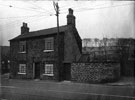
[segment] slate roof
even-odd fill
[[[27,33],[25,33],[14,38],[9,41],[14,40],[23,39],[28,38],[40,36],[51,35],[52,34],[56,34],[57,32],[57,27],[53,27],[53,28],[44,29],[42,30],[34,31]],[[63,32],[67,30],[68,26],[67,28],[67,25],[64,25],[59,27],[59,32]]]

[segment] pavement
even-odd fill
[[[135,86],[135,77],[125,77],[124,76],[120,78],[120,80],[115,82],[107,83],[101,85],[112,85],[112,86]],[[9,73],[6,73],[6,74],[2,75],[3,78],[5,78],[5,79],[9,79]],[[45,80],[39,80],[39,79],[36,79],[31,81],[49,82]],[[72,82],[71,81],[62,81],[61,83],[69,83],[72,84]],[[87,83],[78,83],[78,84],[87,84]],[[50,81],[49,81],[50,82]]]
[[[110,85],[117,86],[115,85],[120,86],[135,86],[135,77],[121,77],[121,79],[119,81],[110,83],[106,83],[106,85]]]
[[[109,83],[99,84],[89,84],[92,85],[99,85],[114,86],[130,86],[135,87],[135,77],[121,77],[119,81]],[[61,84],[75,84],[86,85],[89,83],[80,83],[69,81],[62,81],[60,82],[54,82],[52,83]],[[30,80],[19,79],[15,79],[13,80],[20,81],[29,81],[34,82],[32,81],[36,82],[45,83],[43,82],[47,83],[45,82],[50,82],[52,81],[44,80],[38,80],[40,79]],[[5,79],[12,80],[14,79],[9,79],[9,73],[2,75],[0,75],[0,83],[2,83],[2,79]]]
[[[2,75],[2,80],[0,88],[1,88],[2,92],[1,98],[7,100],[135,100],[135,81],[134,83],[135,78],[131,77],[122,77],[119,81],[111,83],[101,84],[94,84],[78,83],[69,81],[55,82],[48,81],[42,80],[28,80],[8,79],[8,74],[4,74],[6,75]]]

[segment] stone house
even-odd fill
[[[10,60],[11,68],[10,72],[10,76],[11,78],[32,79],[52,80],[58,81],[63,80],[70,80],[71,74],[70,70],[71,64],[72,62],[76,61],[80,58],[82,51],[82,41],[80,37],[76,28],[75,21],[75,16],[73,15],[73,11],[70,7],[69,9],[69,13],[67,16],[67,25],[61,26],[59,28],[59,35],[57,35],[57,27],[35,31],[29,32],[29,28],[27,25],[27,23],[23,23],[23,25],[21,28],[21,35],[18,36],[10,40],[10,54],[11,52]],[[57,36],[59,36],[59,43],[58,41]]]

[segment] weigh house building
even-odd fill
[[[73,15],[73,11],[70,7],[69,9],[69,13],[67,16],[67,25],[61,26],[59,28],[59,48],[58,50],[57,31],[57,27],[46,29],[35,31],[29,32],[29,28],[27,25],[27,23],[23,23],[22,27],[21,28],[21,35],[18,36],[10,40],[10,62],[11,66],[10,75],[11,78],[24,79],[35,79],[50,80],[54,80],[58,81],[63,80],[70,80],[71,74],[70,70],[71,64],[72,62],[76,61],[80,58],[82,51],[82,41],[80,37],[76,28],[75,21],[75,16]],[[59,49],[59,54],[58,52]]]

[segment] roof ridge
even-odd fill
[[[46,35],[56,34],[57,32],[57,27],[53,27],[51,28],[43,29],[35,31],[31,31],[31,32],[19,35],[12,39],[10,39],[10,41],[13,40],[22,39],[34,37]],[[63,32],[67,29],[67,27],[68,25],[63,25],[58,27],[61,29],[58,31]]]
[[[56,27],[49,27],[51,28],[42,29],[34,31],[30,31],[29,33],[38,32],[40,31],[53,29],[58,28]],[[66,27],[68,25],[61,25],[63,26],[58,26],[61,27]]]

